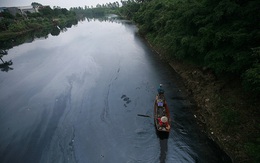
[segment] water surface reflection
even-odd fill
[[[9,55],[3,55],[3,62],[13,61],[14,70],[0,75],[0,91],[6,94],[0,94],[0,133],[4,133],[0,138],[0,159],[4,162],[96,162],[112,163],[117,162],[140,162],[144,163],[173,162],[223,162],[216,150],[209,144],[207,139],[198,131],[187,106],[187,97],[177,98],[172,97],[181,97],[174,72],[165,62],[161,61],[149,46],[139,37],[136,26],[127,21],[117,20],[112,16],[104,19],[96,18],[83,20],[68,30],[55,28],[51,36],[50,31],[43,32],[42,37],[35,37],[36,33],[22,39],[18,38],[6,44],[12,49],[4,48],[8,50]],[[169,136],[165,136],[156,134],[152,118],[146,118],[138,117],[137,114],[141,113],[153,115],[153,106],[158,84],[165,81],[165,85],[167,101],[171,111],[172,130]],[[18,45],[19,40],[26,40],[30,43]]]

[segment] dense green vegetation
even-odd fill
[[[260,3],[258,0],[245,1],[243,0],[197,0],[193,1],[187,0],[129,0],[125,1],[121,1],[122,5],[121,8],[118,2],[103,4],[98,4],[95,8],[87,6],[83,7],[74,7],[69,10],[55,6],[53,10],[49,7],[42,7],[38,13],[27,13],[26,17],[18,14],[14,16],[8,13],[2,13],[3,18],[0,22],[0,39],[11,37],[21,33],[45,27],[49,27],[56,25],[63,27],[77,22],[76,18],[103,16],[108,13],[114,13],[117,11],[121,15],[133,20],[139,25],[140,33],[146,36],[153,45],[168,57],[191,61],[204,67],[212,69],[218,75],[226,74],[227,76],[240,78],[246,91],[251,92],[253,95],[260,96],[260,66],[259,61],[260,57],[259,36],[259,22],[260,14],[258,10]],[[43,5],[33,2],[31,6],[38,5]]]
[[[18,14],[14,16],[7,12],[2,13],[3,17],[3,18],[0,22],[0,40],[3,40],[14,37],[17,35],[19,35],[33,30],[47,28],[51,28],[58,25],[61,29],[67,26],[72,26],[72,24],[77,24],[76,14],[72,11],[68,11],[68,10],[64,8],[56,7],[52,10],[49,6],[45,7],[40,4],[39,5],[43,7],[39,9],[39,12],[35,13],[31,13],[27,12],[26,15],[22,15]],[[31,4],[35,6],[35,3]]]
[[[38,3],[34,2],[30,5],[35,6],[40,6],[39,12],[35,13],[30,13],[28,12],[24,15],[16,14],[15,16],[6,11],[6,12],[1,13],[2,19],[0,22],[0,40],[5,40],[28,32],[29,31],[41,29],[46,28],[51,28],[58,25],[62,29],[65,27],[72,26],[73,24],[77,24],[77,20],[84,20],[86,16],[89,18],[100,17],[104,16],[109,13],[114,13],[119,7],[119,3],[117,2],[104,4],[100,5],[99,3],[96,7],[91,6],[91,7],[87,6],[83,7],[73,7],[68,10],[65,8],[61,8],[57,6],[54,6],[53,9],[48,6],[44,6]]]
[[[137,1],[129,0],[124,2],[120,9],[120,13],[135,21],[139,26],[141,34],[145,35],[154,46],[169,57],[192,61],[200,65],[211,69],[217,74],[225,74],[229,76],[242,78],[245,90],[249,91],[255,95],[260,95],[260,68],[259,64],[260,54],[260,48],[259,43],[260,39],[259,24],[260,13],[259,11],[260,1],[256,0],[247,1],[241,0],[197,0],[193,1],[187,0],[142,0]]]
[[[233,107],[240,101],[235,100],[231,102],[227,100],[230,98],[226,97],[220,101],[219,106],[219,122],[222,126],[223,134],[233,135],[238,132],[247,132],[247,130],[243,131],[243,123],[248,123],[250,117],[244,117],[246,112],[253,112],[260,113],[257,109],[258,105],[253,102],[259,100],[260,94],[260,33],[259,29],[260,25],[260,13],[259,9],[260,5],[260,0],[252,0],[248,1],[242,0],[128,0],[122,2],[122,7],[118,10],[119,14],[133,20],[139,27],[139,32],[148,39],[153,46],[168,59],[176,59],[192,63],[211,70],[220,78],[225,78],[227,82],[230,79],[238,81],[243,84],[244,93],[249,98],[242,102],[250,104],[252,110],[245,110],[239,110]],[[260,150],[259,140],[259,131],[252,131],[252,133],[243,133],[243,142],[238,142],[242,144],[236,142],[232,142],[233,147],[239,148],[247,153],[253,159],[250,161],[260,162],[259,154]],[[252,129],[256,128],[260,129],[258,124],[251,124]],[[218,96],[218,91],[215,95]],[[244,162],[250,162],[249,160]]]
[[[35,38],[35,33],[29,33],[28,31],[37,29],[39,37],[46,36],[50,33],[54,35],[58,35],[60,31],[56,26],[60,28],[67,27],[77,23],[77,19],[88,17],[88,18],[101,17],[108,13],[115,13],[133,20],[139,27],[139,32],[147,38],[151,44],[169,59],[179,59],[185,61],[192,62],[202,67],[212,70],[219,77],[240,79],[246,93],[255,97],[252,101],[260,97],[260,66],[259,62],[260,58],[260,30],[259,32],[260,23],[259,0],[175,0],[121,0],[122,7],[118,2],[104,4],[95,6],[75,7],[69,10],[58,7],[51,8],[47,7],[40,9],[38,13],[27,13],[26,17],[18,14],[14,16],[8,13],[2,13],[4,18],[0,22],[0,40],[3,38],[13,37],[24,32],[28,33],[24,39],[9,40],[1,43],[1,49],[21,43],[28,39]],[[229,101],[225,98],[220,100],[219,109],[221,123],[223,131],[228,132],[237,132],[243,127],[242,123],[247,123],[242,114],[233,108],[238,100]],[[245,142],[242,146],[255,161],[259,163],[260,141],[258,131],[252,131],[254,136],[248,136],[251,138],[246,138]],[[32,3],[32,5],[42,5],[37,3]]]

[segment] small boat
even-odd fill
[[[171,125],[170,120],[170,115],[168,106],[166,102],[164,94],[157,94],[156,97],[154,105],[154,118],[155,126],[158,132],[159,131],[166,132],[170,132]]]

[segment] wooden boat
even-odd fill
[[[170,120],[170,115],[168,106],[166,102],[164,94],[157,94],[156,97],[154,105],[154,118],[155,126],[158,132],[159,131],[166,132],[170,132],[171,125]]]

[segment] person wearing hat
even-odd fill
[[[168,127],[169,123],[168,122],[168,118],[165,116],[160,117],[162,118],[158,118],[159,124],[161,126],[163,126]]]
[[[160,84],[158,89],[157,90],[159,95],[162,94],[164,94],[164,89],[161,87],[164,85]]]

